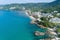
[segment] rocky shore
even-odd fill
[[[45,26],[41,25],[40,25],[33,20],[29,23],[34,24],[36,24],[38,27],[43,28],[47,28]]]
[[[45,33],[37,31],[35,31],[35,35],[37,36],[41,36],[46,34]]]
[[[33,21],[29,22],[32,24],[36,24],[39,28],[47,28],[47,30],[49,30],[47,33],[47,34],[55,36],[57,38],[55,35],[56,35],[56,32],[50,29],[52,28],[49,28],[49,29],[46,27],[42,25],[39,25],[36,21],[37,19],[31,15],[31,11],[30,13],[26,12],[26,15]],[[35,31],[35,35],[38,36],[45,35],[45,33],[39,31]],[[55,39],[53,40],[57,40],[54,38],[52,39],[51,40]],[[49,40],[51,39],[46,38]],[[43,40],[45,40],[44,38]],[[40,20],[39,19],[39,21],[40,21]],[[49,32],[51,33],[48,33]]]

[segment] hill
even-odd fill
[[[12,8],[10,7],[15,7],[14,11],[15,10],[22,10],[23,7],[27,9],[38,9],[38,10],[45,7],[46,6],[44,5],[48,3],[30,3],[20,4],[14,3],[16,4],[9,4],[0,6],[0,9],[6,9],[10,10]]]
[[[43,10],[47,12],[56,11],[60,12],[60,0],[54,0],[56,1],[46,4],[46,8]]]

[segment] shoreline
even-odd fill
[[[43,26],[38,24],[35,22],[36,20],[34,17],[29,15],[28,12],[25,11],[26,15],[31,19],[31,23],[30,21],[31,24],[36,24],[40,29],[40,27],[43,28],[47,28]]]
[[[35,18],[28,14],[29,13],[25,11],[26,15],[32,20],[37,20]]]
[[[34,21],[32,19],[31,24],[35,24],[40,28],[47,28],[43,26],[38,24]]]

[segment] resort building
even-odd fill
[[[51,17],[50,22],[55,23],[60,23],[60,18],[54,17],[56,18],[52,18]]]
[[[60,13],[57,13],[57,16],[60,16]]]
[[[49,17],[47,18],[51,17],[55,17],[50,13],[41,13],[42,17]]]

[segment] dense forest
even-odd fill
[[[54,2],[48,3],[46,6],[48,7],[44,9],[44,11],[49,12],[56,11],[60,12],[60,0],[55,0]]]

